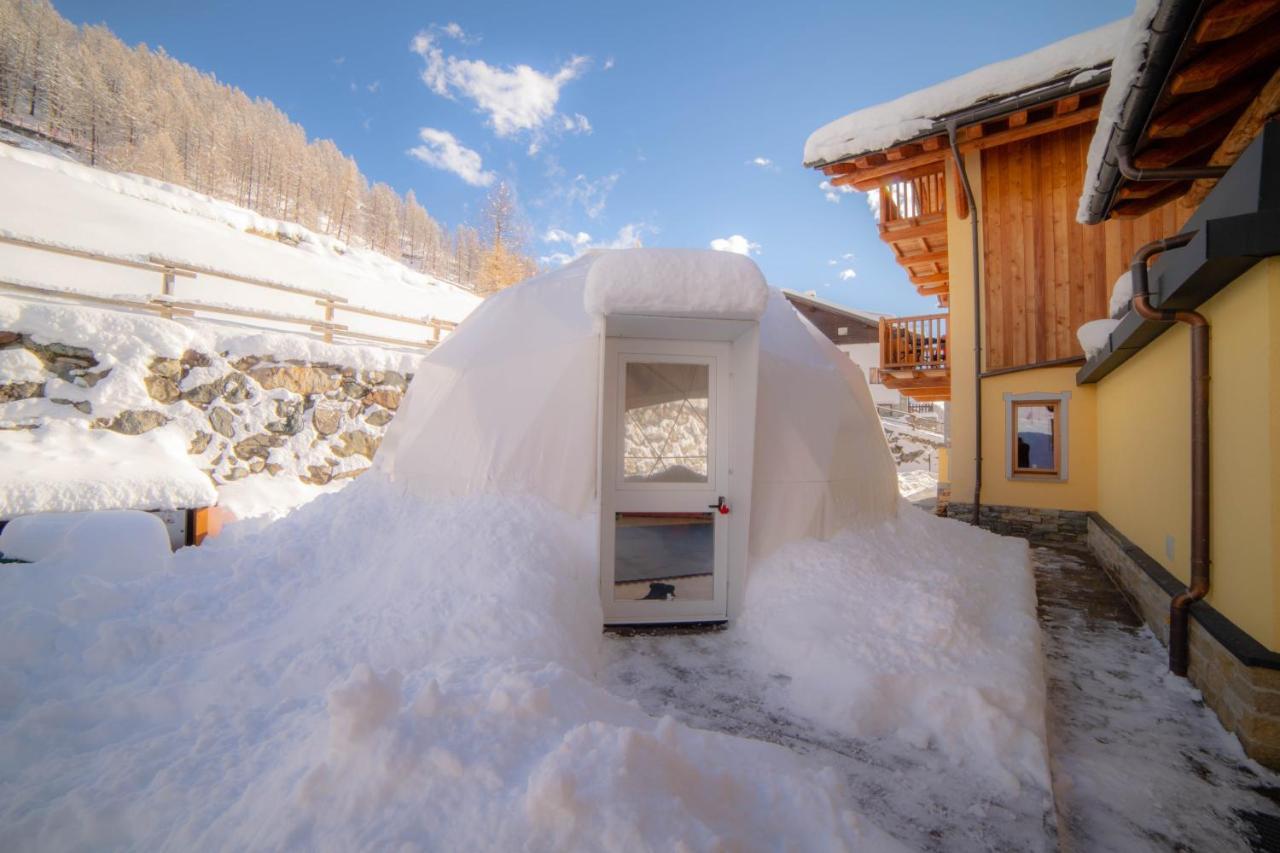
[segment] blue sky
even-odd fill
[[[800,166],[803,143],[813,129],[847,112],[889,99],[1128,15],[1133,0],[994,0],[978,3],[698,3],[260,2],[182,3],[154,0],[53,0],[60,13],[76,23],[103,22],[128,43],[146,42],[256,96],[271,99],[315,138],[332,138],[373,179],[414,192],[432,215],[449,225],[474,218],[491,179],[513,184],[533,232],[532,252],[547,257],[639,236],[645,245],[706,247],[715,239],[743,236],[771,282],[862,308],[901,314],[930,312],[935,300],[918,298],[878,237],[861,195],[845,195],[833,204],[818,187],[822,176]],[[520,85],[507,85],[516,66],[527,66]]]

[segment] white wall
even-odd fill
[[[858,344],[839,344],[838,348],[848,354],[849,358],[858,366],[867,380],[874,402],[878,404],[885,403],[898,403],[901,398],[900,393],[881,384],[871,384],[870,369],[879,367],[879,342],[874,342]]]

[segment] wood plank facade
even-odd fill
[[[1170,203],[1134,219],[1114,219],[1101,226],[1083,226],[1076,222],[1074,212],[1095,123],[1089,122],[1005,145],[982,150],[982,228],[984,272],[986,370],[996,370],[1084,356],[1074,333],[1084,322],[1106,317],[1111,288],[1118,276],[1126,270],[1136,249],[1146,242],[1176,233],[1187,217],[1186,209]]]

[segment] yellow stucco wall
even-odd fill
[[[1280,648],[1280,446],[1280,258],[1263,261],[1200,308],[1211,323],[1211,590],[1208,600],[1226,616],[1270,649]],[[1189,579],[1190,451],[1189,337],[1184,326],[1171,329],[1098,384],[1098,511],[1125,535],[1184,582]]]

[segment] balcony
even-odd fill
[[[910,280],[920,295],[937,297],[940,305],[948,304],[949,284],[947,237],[945,174],[941,164],[934,165],[906,172],[879,186],[879,231],[881,238],[891,246],[897,261],[907,272]]]
[[[880,319],[879,325],[880,359],[879,376],[883,384],[918,402],[946,401],[950,399],[949,314],[934,314]]]

